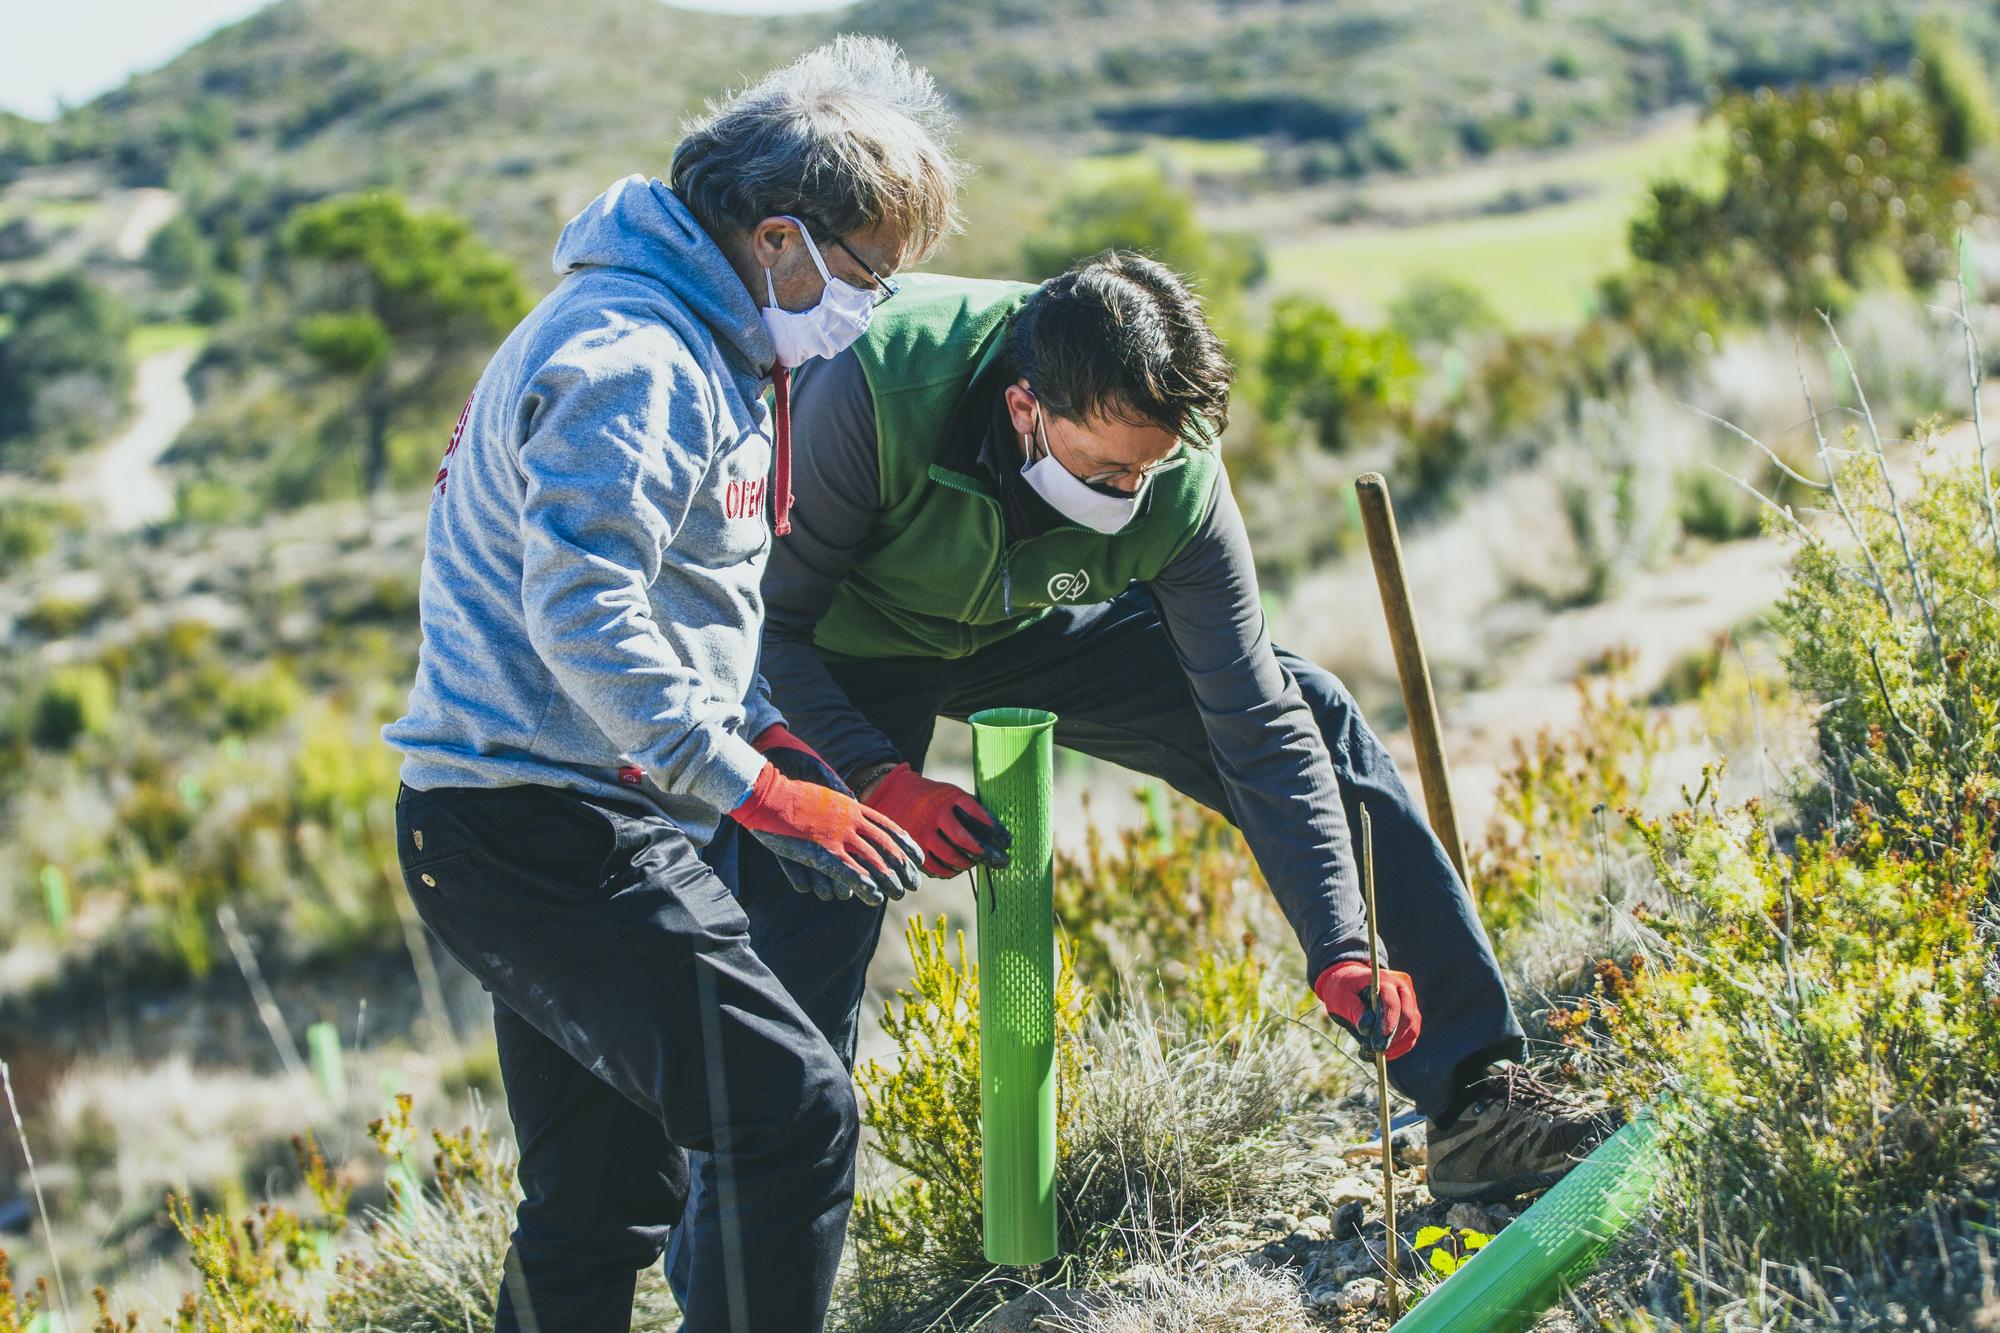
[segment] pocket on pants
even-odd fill
[[[407,878],[411,872],[467,856],[480,845],[480,831],[463,817],[456,797],[460,789],[441,789],[436,791],[411,793],[396,806],[398,858]]]
[[[563,882],[581,894],[599,889],[620,843],[616,822],[574,794],[547,787],[531,785],[499,788],[448,788],[413,794],[397,808],[399,862],[411,894],[436,893],[471,875],[489,883],[489,892],[510,878]]]

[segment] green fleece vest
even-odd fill
[[[1175,463],[1154,474],[1132,524],[1111,537],[1065,521],[1029,540],[1005,541],[999,501],[986,478],[947,468],[939,458],[968,458],[991,420],[991,384],[974,388],[1002,353],[1009,318],[1035,288],[1025,284],[912,274],[854,346],[876,411],[880,511],[853,565],[816,630],[815,642],[824,652],[849,657],[963,657],[1036,621],[1055,605],[1100,602],[1158,574],[1185,545],[1207,514],[1219,466],[1212,451],[1182,445]]]

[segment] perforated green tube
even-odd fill
[[[990,709],[973,715],[975,789],[978,799],[1012,834],[1009,869],[976,871],[981,1068],[985,1254],[991,1263],[1020,1266],[1043,1262],[1056,1255],[1056,1077],[1054,1055],[1054,981],[1053,850],[1050,826],[1054,713],[1027,709]]]
[[[1528,1328],[1569,1287],[1588,1273],[1625,1228],[1646,1208],[1661,1167],[1656,1122],[1643,1116],[1615,1133],[1394,1326],[1394,1333],[1507,1333]]]

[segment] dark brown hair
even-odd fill
[[[1060,418],[1081,421],[1107,417],[1133,425],[1155,425],[1203,447],[1216,441],[1226,425],[1233,370],[1196,297],[1173,271],[1142,254],[1109,250],[1042,284],[1013,318],[1007,343],[1014,362],[1046,409]]]

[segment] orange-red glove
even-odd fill
[[[1361,959],[1335,963],[1321,973],[1313,988],[1330,1014],[1345,1021],[1354,1031],[1366,1050],[1384,1052],[1391,1061],[1403,1056],[1415,1045],[1421,1031],[1421,1016],[1412,980],[1407,973],[1386,968],[1381,969],[1381,1003],[1377,1006],[1372,990],[1370,965]]]
[[[864,797],[867,804],[910,832],[924,852],[923,870],[933,877],[948,878],[963,872],[975,863],[1001,869],[1007,866],[1011,834],[968,793],[954,785],[924,778],[907,763],[901,763],[878,780]]]
[[[922,852],[901,828],[887,817],[859,803],[842,789],[786,776],[773,761],[762,769],[747,798],[729,815],[780,858],[794,887],[828,900],[859,897],[871,907],[914,888],[918,884]]]

